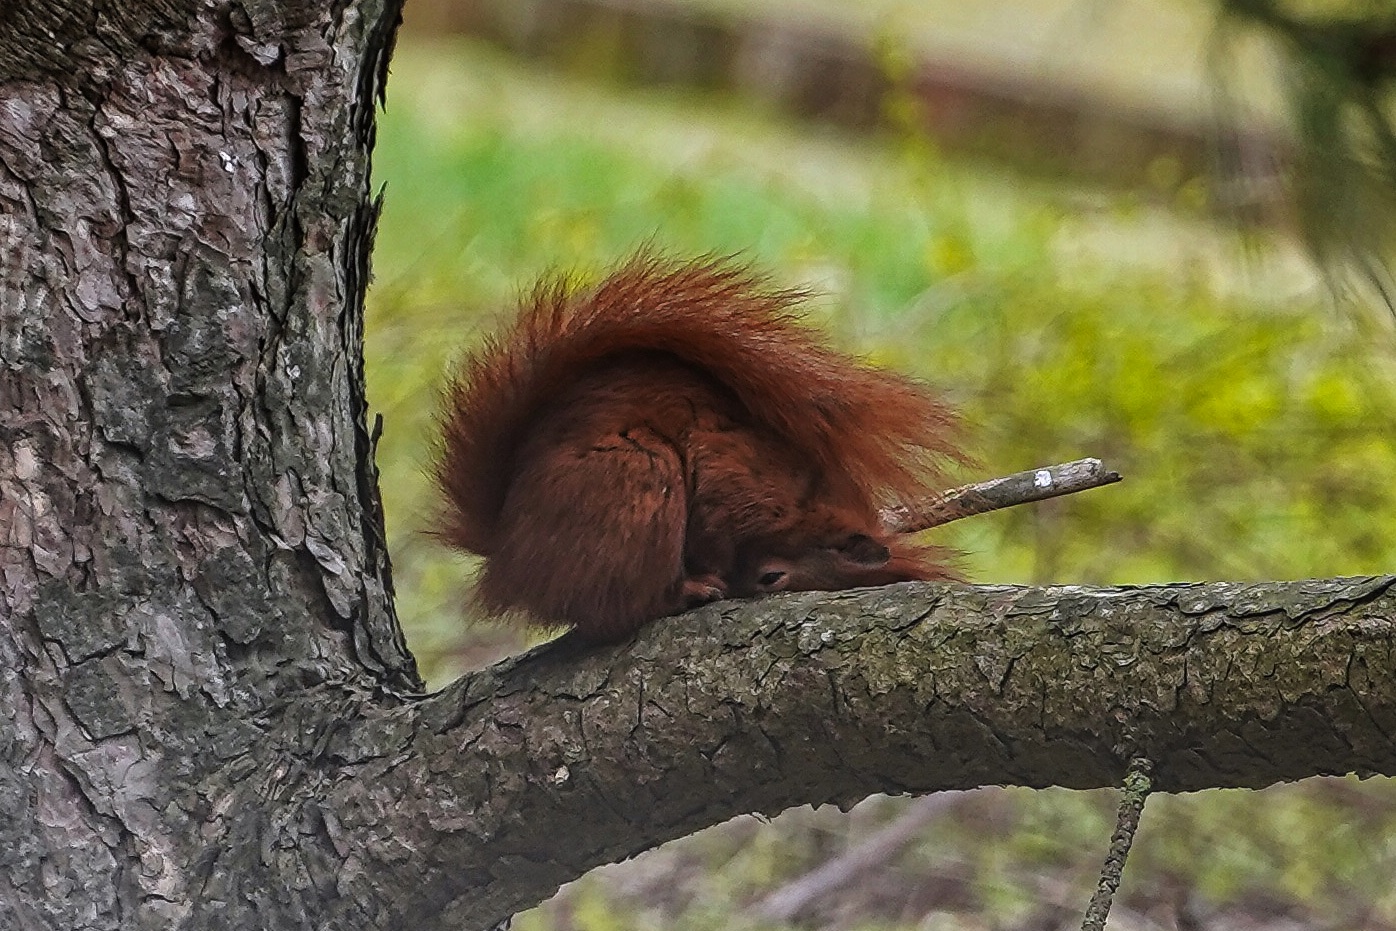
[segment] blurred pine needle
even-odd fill
[[[1355,276],[1376,290],[1382,302],[1396,312],[1396,118],[1396,6],[1376,0],[1309,0],[1300,3],[1277,0],[1221,0],[1224,26],[1256,27],[1274,39],[1281,57],[1283,102],[1291,133],[1287,185],[1300,233],[1314,257],[1336,283]]]

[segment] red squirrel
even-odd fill
[[[587,641],[621,640],[650,620],[713,600],[785,590],[834,590],[904,581],[954,578],[942,550],[914,544],[882,529],[879,506],[914,501],[940,488],[942,463],[957,458],[954,414],[916,382],[839,355],[793,318],[802,292],[773,289],[746,268],[723,260],[674,261],[642,253],[590,288],[559,279],[542,282],[527,297],[516,320],[467,357],[446,392],[435,475],[446,503],[439,532],[449,545],[484,557],[477,597],[492,612],[523,611],[537,622],[570,624]]]

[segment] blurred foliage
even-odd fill
[[[1108,927],[1116,929],[1213,928],[1241,929],[1316,928],[1388,929],[1396,916],[1396,892],[1389,880],[1396,858],[1391,839],[1396,820],[1390,785],[1337,780],[1312,780],[1259,792],[1228,790],[1183,796],[1154,796],[1147,806]],[[939,819],[900,854],[800,913],[800,926],[859,931],[902,929],[1077,928],[1093,887],[1113,823],[1115,793],[990,788],[960,795]],[[778,926],[753,917],[753,903],[780,884],[853,849],[906,810],[904,800],[873,797],[846,816],[830,809],[790,811],[767,826],[748,816],[594,873],[514,922],[519,931],[683,928],[687,931],[767,931]]]
[[[521,646],[516,635],[464,617],[468,567],[423,534],[433,507],[427,479],[436,389],[452,358],[509,306],[517,290],[549,267],[602,268],[645,241],[677,253],[739,253],[784,280],[821,291],[809,312],[840,344],[940,384],[974,425],[970,441],[984,476],[1094,454],[1127,475],[1121,486],[956,524],[939,536],[964,550],[967,570],[976,581],[1124,583],[1200,578],[1327,576],[1390,570],[1396,550],[1388,525],[1396,500],[1395,396],[1389,319],[1326,307],[1323,289],[1280,242],[1239,240],[1225,231],[1096,194],[1037,186],[944,160],[915,136],[859,140],[783,125],[715,99],[630,95],[624,99],[531,74],[471,46],[400,48],[375,163],[388,188],[369,301],[367,352],[370,400],[387,421],[379,456],[401,614],[413,649],[433,683]],[[1254,927],[1267,916],[1307,923],[1340,908],[1329,927],[1396,926],[1390,876],[1396,869],[1396,797],[1385,782],[1316,781],[1260,793],[1221,792],[1151,801],[1112,927],[1166,927],[1183,919]],[[1001,791],[968,795],[916,845],[812,921],[831,928],[1051,927],[1080,920],[1114,811],[1110,793]],[[895,800],[873,799],[851,818],[799,811],[758,832],[746,818],[653,853],[630,870],[592,876],[518,924],[523,928],[742,927],[751,900],[851,844],[900,810]]]
[[[1218,0],[1230,26],[1256,28],[1272,39],[1279,54],[1293,165],[1284,174],[1300,228],[1317,260],[1328,270],[1339,273],[1356,272],[1361,282],[1375,287],[1387,305],[1396,311],[1396,284],[1392,263],[1396,261],[1396,7],[1388,0]]]

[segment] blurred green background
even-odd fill
[[[867,130],[798,119],[734,93],[618,82],[597,55],[582,70],[523,62],[495,46],[417,26],[398,43],[376,154],[375,177],[387,185],[368,307],[367,362],[371,405],[386,418],[378,457],[401,617],[424,673],[434,686],[526,645],[519,633],[467,615],[469,561],[447,554],[425,533],[434,505],[428,479],[436,392],[452,360],[510,306],[519,290],[549,268],[599,270],[646,242],[677,254],[737,253],[784,281],[818,290],[809,313],[840,345],[938,384],[973,424],[974,479],[1092,454],[1127,476],[1119,486],[954,524],[935,536],[963,551],[969,577],[980,582],[1121,584],[1196,579],[1267,579],[1389,572],[1396,563],[1390,524],[1396,503],[1396,374],[1387,312],[1337,300],[1281,224],[1242,227],[1216,208],[1209,181],[1163,153],[1134,184],[1094,184],[992,159],[949,154],[912,119],[918,100],[892,91],[878,126]],[[1317,780],[1259,792],[1216,792],[1151,800],[1111,924],[1114,928],[1396,928],[1396,793],[1389,781]],[[904,843],[800,914],[800,926],[854,929],[1075,927],[1093,886],[1114,813],[1111,792],[987,790],[949,797]],[[767,825],[744,818],[587,877],[515,923],[525,929],[781,927],[757,903],[819,864],[858,851],[881,830],[916,815],[910,800],[873,798],[851,813],[796,810]],[[1096,29],[1077,15],[1097,4],[982,4],[1055,29],[1049,73],[1100,84],[1103,95],[1148,95],[1152,75],[1164,106],[1199,97],[1206,73],[1196,64],[1209,6],[1158,0]],[[789,2],[798,17],[826,15],[833,28],[934,33],[942,3],[909,15],[907,4],[854,8]],[[1007,32],[959,26],[935,54],[1000,61]],[[1153,30],[1159,57],[1140,54],[1138,30]],[[1106,51],[1072,65],[1073,50],[1099,41]],[[1256,111],[1274,109],[1261,86]]]

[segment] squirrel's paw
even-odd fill
[[[689,609],[723,599],[727,596],[727,587],[720,577],[710,573],[684,579],[681,590],[681,597],[684,609]]]

